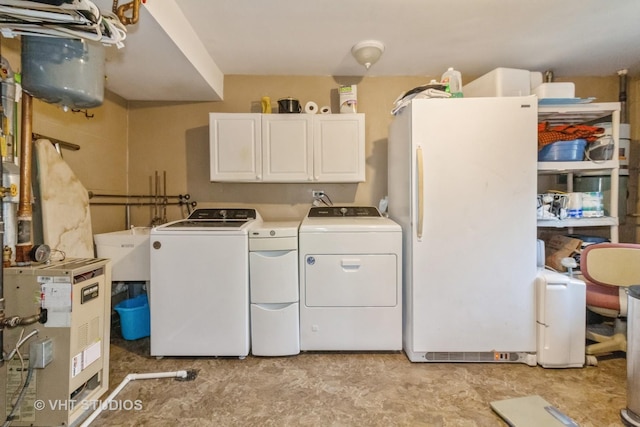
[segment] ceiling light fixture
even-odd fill
[[[378,61],[382,54],[385,47],[382,42],[374,40],[365,40],[354,45],[350,51],[359,64],[363,65],[367,70]]]

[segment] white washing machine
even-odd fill
[[[150,278],[149,295],[151,322],[151,356],[237,356],[242,358],[248,355],[250,348],[249,299],[249,263],[248,232],[253,226],[261,223],[261,217],[255,209],[197,209],[185,220],[176,221],[155,227],[150,231]]]
[[[382,216],[375,207],[312,207],[299,227],[300,277],[300,350],[335,351],[381,351],[402,349],[402,233],[400,225]]]
[[[280,222],[265,222],[250,231],[249,240],[250,299],[251,303],[251,353],[257,356],[281,356],[294,355],[300,353],[299,334],[299,286],[298,263],[298,233],[299,221],[284,221]]]

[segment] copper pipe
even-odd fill
[[[113,12],[117,15],[121,23],[124,25],[136,24],[139,20],[139,16],[140,0],[134,0],[128,3],[118,6],[117,5],[118,1],[114,0],[113,8]],[[124,16],[125,14],[131,10],[131,17]]]
[[[30,265],[29,254],[32,248],[32,217],[31,194],[32,158],[32,96],[25,92],[22,96],[22,126],[21,135],[19,201],[17,215],[17,228],[18,232],[16,248],[16,263],[19,265]]]

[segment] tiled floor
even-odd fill
[[[491,401],[537,394],[577,421],[580,426],[621,426],[619,411],[626,406],[626,361],[622,353],[600,360],[598,366],[578,369],[546,369],[518,364],[418,364],[409,362],[404,353],[306,353],[290,357],[263,358],[250,356],[243,360],[235,358],[157,358],[149,356],[149,339],[126,341],[112,336],[109,393],[130,373],[159,372],[196,369],[198,374],[195,380],[154,379],[131,381],[115,398],[120,407],[136,406],[128,410],[105,410],[91,426],[417,426],[502,426],[506,425],[489,407]]]

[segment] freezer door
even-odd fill
[[[535,351],[535,309],[534,286],[536,274],[536,145],[537,102],[535,97],[514,97],[510,98],[473,98],[413,101],[411,108],[411,151],[405,154],[410,157],[414,192],[410,197],[410,223],[413,228],[405,227],[405,239],[410,243],[408,264],[412,270],[408,276],[410,339],[415,351]]]

